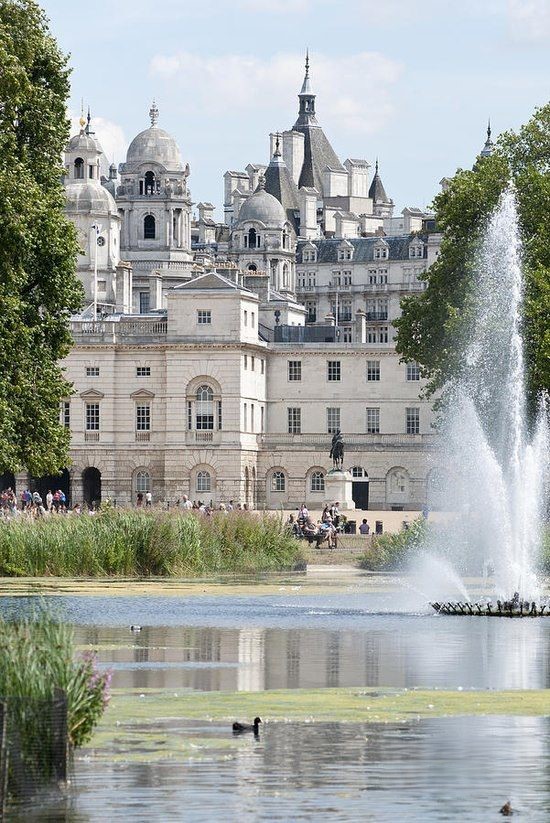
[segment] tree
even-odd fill
[[[82,305],[83,293],[76,275],[77,242],[75,229],[64,213],[61,156],[70,132],[66,112],[70,69],[49,31],[45,15],[33,0],[0,0],[0,471],[16,471],[25,467],[34,475],[56,473],[67,464],[69,433],[60,425],[60,402],[71,393],[71,386],[64,378],[60,361],[70,350],[71,340],[68,319]]]
[[[462,356],[471,326],[471,303],[475,257],[486,222],[511,179],[515,184],[523,240],[525,287],[523,334],[526,354],[528,395],[533,408],[538,392],[550,389],[550,104],[536,110],[531,120],[516,133],[511,130],[500,137],[491,156],[479,158],[472,170],[458,170],[446,189],[434,201],[437,225],[444,234],[438,259],[423,276],[427,284],[425,292],[405,298],[402,302],[402,315],[395,323],[398,330],[397,350],[404,360],[419,362],[424,377],[428,378],[426,396],[443,389],[460,373]]]

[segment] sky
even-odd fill
[[[149,126],[148,110],[154,97],[160,111],[159,125],[175,137],[192,174],[189,181],[193,202],[210,201],[217,206],[216,219],[222,220],[223,172],[269,161],[269,133],[291,128],[297,116],[298,96],[303,77],[305,49],[309,48],[317,117],[340,159],[364,158],[373,165],[378,157],[384,186],[400,211],[405,205],[427,207],[439,189],[440,179],[472,164],[483,145],[489,116],[495,137],[502,131],[519,128],[537,108],[550,100],[550,0],[368,0],[93,0],[41,0],[54,34],[73,66],[70,113],[76,125],[82,100],[91,107],[95,129],[110,162],[123,163],[127,146],[136,134]]]

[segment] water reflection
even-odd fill
[[[370,628],[360,630],[311,628],[277,628],[145,627],[139,635],[133,635],[125,628],[95,628],[77,627],[77,641],[83,645],[99,646],[99,662],[114,669],[114,686],[129,688],[189,688],[204,691],[255,691],[284,688],[314,688],[363,685],[372,686],[462,688],[545,688],[550,686],[550,621],[519,621],[418,617],[402,616],[373,617]]]

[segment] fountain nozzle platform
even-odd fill
[[[525,618],[550,617],[550,607],[546,604],[538,604],[534,601],[522,601],[516,592],[511,600],[505,601],[497,600],[496,605],[489,602],[478,603],[460,602],[430,602],[431,607],[439,614],[455,616],[472,616]]]

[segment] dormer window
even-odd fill
[[[302,251],[302,262],[316,262],[317,258],[317,251],[315,247],[305,248]]]
[[[380,245],[375,247],[374,252],[374,259],[379,260],[387,260],[389,255],[388,252],[388,247],[385,245]]]
[[[338,260],[341,261],[350,261],[352,258],[352,249],[349,249],[345,248],[343,249],[339,249],[338,252]]]
[[[423,258],[423,245],[420,243],[410,244],[409,251],[409,258]]]
[[[244,237],[244,244],[245,248],[251,248],[249,249],[259,248],[261,239],[254,228],[252,227]]]
[[[84,179],[84,161],[81,157],[74,160],[74,179]]]

